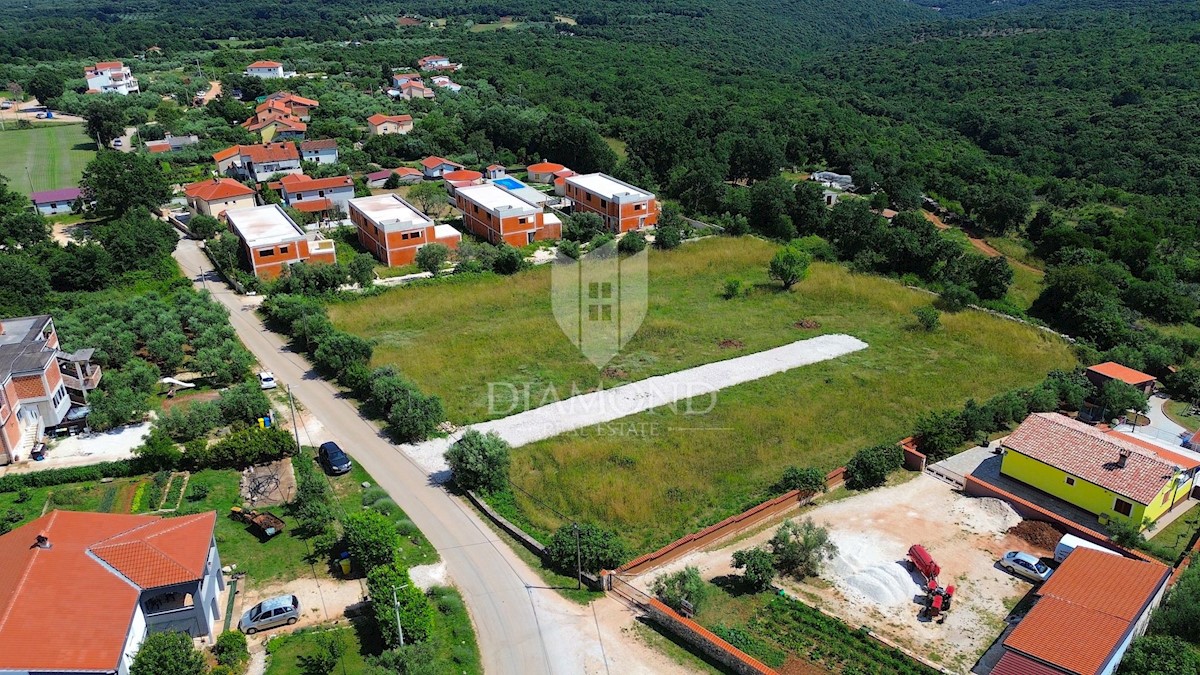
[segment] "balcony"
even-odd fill
[[[60,367],[60,371],[64,384],[67,388],[79,391],[91,391],[97,387],[102,375],[101,367],[93,364],[89,364],[85,367],[80,366],[80,373],[84,376],[81,378],[77,377],[76,371],[73,366]]]

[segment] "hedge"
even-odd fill
[[[50,469],[24,474],[12,474],[0,477],[0,493],[15,492],[27,488],[39,488],[71,483],[100,480],[104,478],[119,478],[137,475],[145,473],[137,460],[121,460],[101,463],[89,466]]]

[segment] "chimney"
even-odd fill
[[[47,535],[43,532],[38,534],[36,538],[35,545],[37,548],[47,550],[52,548],[52,545]]]
[[[1119,457],[1116,465],[1120,468],[1125,468],[1127,460],[1132,452],[1128,448],[1119,448]]]

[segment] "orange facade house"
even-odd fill
[[[272,204],[253,208],[227,211],[226,216],[230,228],[242,241],[244,253],[257,277],[267,279],[277,278],[286,267],[299,262],[321,263],[332,264],[336,262],[334,241],[322,238],[318,233],[307,233],[292,221],[279,205]]]
[[[68,353],[61,350],[52,319],[47,315],[0,319],[0,448],[0,465],[28,459],[31,451],[42,440],[46,429],[69,423],[73,403],[81,405],[86,403],[88,393],[99,385],[101,369],[90,363],[91,348]]]
[[[413,263],[417,252],[421,247],[431,243],[441,243],[452,249],[456,249],[461,241],[461,234],[451,226],[438,224],[396,194],[390,193],[358,198],[349,201],[350,220],[357,228],[359,242],[389,268]]]
[[[541,207],[530,203],[494,184],[489,183],[455,188],[456,207],[463,213],[464,228],[493,244],[504,242],[514,246],[524,246],[536,240],[557,239],[561,237],[561,222],[554,214],[544,213]]]
[[[596,213],[602,217],[607,228],[614,232],[622,232],[654,226],[658,221],[659,207],[653,194],[602,173],[583,174],[565,177],[565,196],[574,202],[576,211]]]

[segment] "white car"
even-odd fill
[[[1045,582],[1051,575],[1053,571],[1036,556],[1025,552],[1011,551],[1004,555],[998,564],[1005,570],[1034,582]]]
[[[115,147],[122,147],[123,145],[123,140],[119,138],[112,140],[112,146]]]
[[[263,371],[258,373],[261,389],[272,389],[277,388],[278,384],[272,372],[268,371]]]

